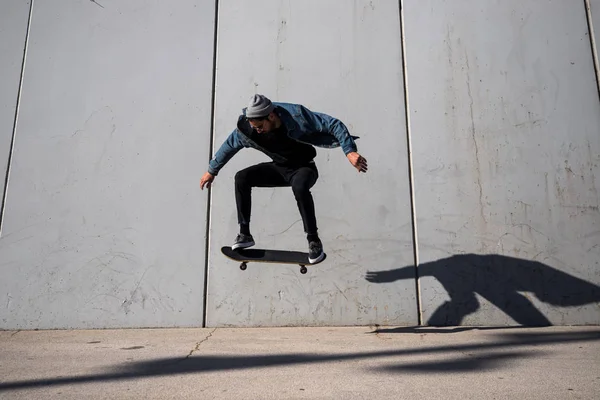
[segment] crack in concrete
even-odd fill
[[[100,4],[95,0],[90,0],[91,2],[97,5],[102,8],[106,8]]]
[[[281,232],[276,233],[268,235],[271,236],[278,236],[283,234],[290,230],[293,226],[299,222],[302,222],[302,219],[297,219],[299,220],[294,221],[289,227]]]
[[[11,334],[11,338],[15,336],[17,333],[21,332],[21,330],[17,330],[17,331]]]
[[[207,341],[213,334],[217,329],[218,328],[214,328],[206,337],[195,345],[195,346],[184,359],[185,360],[192,356],[194,352],[198,351],[201,344]]]
[[[470,65],[468,55],[465,49],[466,72],[467,76],[466,82],[468,94],[470,102],[471,134],[471,138],[473,142],[474,146],[476,167],[477,181],[479,192],[480,215],[484,223],[488,222],[485,216],[484,210],[483,197],[483,191],[481,179],[481,167],[479,155],[479,146],[476,137],[476,132],[474,118],[474,102],[472,94],[471,87]]]

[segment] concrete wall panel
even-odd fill
[[[21,108],[0,251],[2,264],[0,328],[88,328],[174,326],[199,326],[202,322],[206,200],[197,187],[200,172],[208,160],[213,52],[214,3],[189,0],[173,2],[97,0],[35,2]]]
[[[20,77],[23,59],[30,5],[30,1],[14,0],[7,0],[0,3],[0,106],[0,185],[1,193],[4,193],[6,170],[8,163],[10,147],[14,124],[14,119],[17,102]]]
[[[216,107],[215,151],[235,127],[238,116],[252,94],[261,92],[276,101],[304,104],[307,108],[339,117],[359,139],[357,143],[359,150],[369,161],[369,173],[360,176],[346,159],[341,149],[318,150],[317,164],[321,177],[313,189],[320,235],[329,258],[303,276],[295,266],[250,264],[247,271],[240,271],[238,264],[225,258],[220,251],[221,246],[232,244],[238,230],[235,207],[233,177],[239,169],[268,158],[255,150],[244,149],[228,163],[215,180],[212,194],[207,324],[211,326],[334,325],[372,324],[416,324],[415,284],[410,279],[400,284],[376,285],[364,279],[367,271],[394,267],[412,262],[413,254],[411,228],[398,2],[389,0],[349,3],[344,0],[239,2],[225,0],[220,2]],[[295,201],[289,188],[253,190],[252,232],[259,247],[307,251],[307,243]]]
[[[407,0],[405,5],[409,98],[415,172],[419,254],[424,322],[432,324],[583,324],[600,323],[600,279],[599,212],[600,168],[600,109],[587,30],[584,2],[566,0],[549,2],[528,1],[488,2],[474,1]]]

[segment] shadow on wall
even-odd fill
[[[523,326],[551,326],[550,322],[521,292],[532,292],[541,302],[560,307],[579,306],[600,301],[600,287],[570,275],[539,262],[498,255],[463,254],[458,255],[419,265],[418,270],[419,277],[432,276],[442,283],[451,299],[438,307],[426,323],[432,326],[458,326],[465,316],[475,312],[480,306],[475,294],[482,296]],[[385,283],[405,279],[414,279],[414,266],[410,265],[399,269],[367,273],[366,280],[376,283]]]

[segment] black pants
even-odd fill
[[[238,223],[249,225],[251,212],[251,187],[291,187],[295,197],[304,226],[305,234],[317,234],[317,228],[314,203],[310,189],[316,182],[318,178],[318,171],[314,162],[300,167],[290,167],[278,165],[272,162],[266,162],[249,167],[238,172],[235,176],[235,193],[238,217]]]

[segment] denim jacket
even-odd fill
[[[280,117],[289,137],[297,141],[324,148],[330,148],[341,147],[345,154],[358,151],[354,140],[359,137],[350,135],[345,125],[338,119],[322,113],[313,112],[301,105],[274,102],[275,107],[274,112]],[[237,126],[221,146],[209,163],[208,172],[215,177],[220,170],[241,148],[253,148],[263,152],[277,162],[286,162],[285,158],[270,152],[256,144],[249,136],[253,129],[245,118],[246,108],[243,108],[243,114],[238,117]]]

